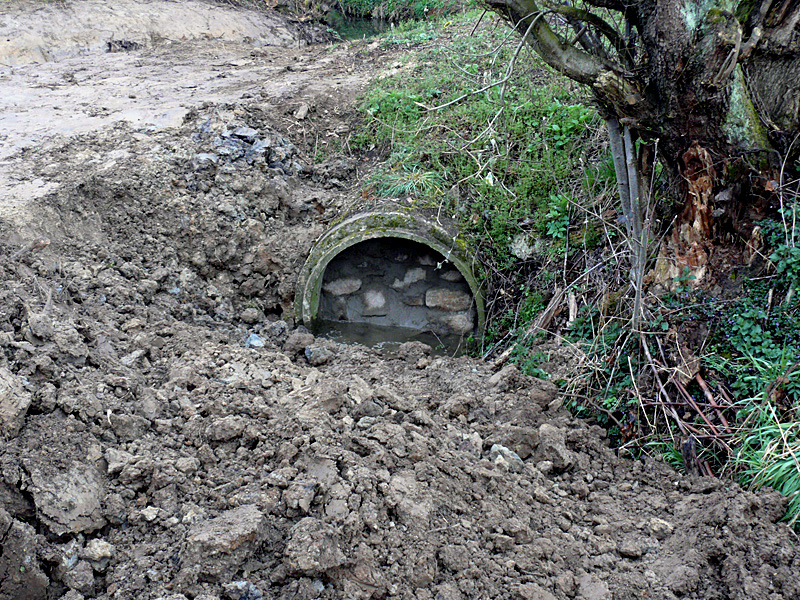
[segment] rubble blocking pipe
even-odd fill
[[[481,286],[481,268],[467,250],[466,244],[459,236],[455,225],[445,225],[415,209],[393,204],[354,213],[337,222],[316,241],[299,275],[295,298],[295,316],[298,322],[312,327],[317,318],[324,274],[329,263],[339,254],[351,246],[367,240],[382,238],[400,238],[420,243],[439,253],[459,271],[466,281],[474,298],[478,322],[476,334],[482,334],[485,322],[485,309]]]

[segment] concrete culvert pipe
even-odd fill
[[[454,226],[442,223],[422,212],[393,204],[356,212],[337,222],[314,244],[298,280],[295,309],[298,322],[313,327],[322,322],[357,323],[379,327],[399,327],[414,331],[429,331],[438,335],[479,335],[483,330],[485,315],[478,268]]]

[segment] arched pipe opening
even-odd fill
[[[374,210],[352,215],[332,227],[316,242],[300,274],[297,287],[295,308],[297,321],[315,327],[321,320],[350,322],[377,327],[397,327],[443,335],[480,335],[483,331],[485,314],[480,285],[465,245],[442,226],[415,213],[398,210]]]

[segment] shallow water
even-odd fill
[[[437,335],[427,331],[399,327],[381,326],[363,323],[357,323],[341,321],[320,321],[314,330],[315,335],[346,344],[359,344],[382,351],[385,355],[390,356],[394,355],[401,344],[410,341],[418,341],[430,345],[434,355],[458,356],[465,353],[465,338],[455,335]]]

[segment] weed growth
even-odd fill
[[[509,41],[508,30],[485,22],[469,34],[479,14],[469,13],[447,20],[399,25],[382,36],[381,45],[411,45],[418,51],[394,64],[393,75],[377,80],[363,98],[364,127],[350,140],[356,150],[378,149],[386,157],[369,182],[368,194],[412,200],[416,204],[436,207],[440,214],[455,220],[492,276],[488,289],[489,326],[482,351],[501,340],[518,339],[535,315],[527,315],[532,305],[542,311],[541,299],[550,293],[556,273],[562,269],[565,252],[572,255],[604,240],[586,218],[576,219],[608,179],[608,169],[599,168],[590,182],[581,169],[597,157],[599,119],[595,111],[581,103],[580,91],[551,73],[524,47],[514,69],[508,68],[516,49]]]

